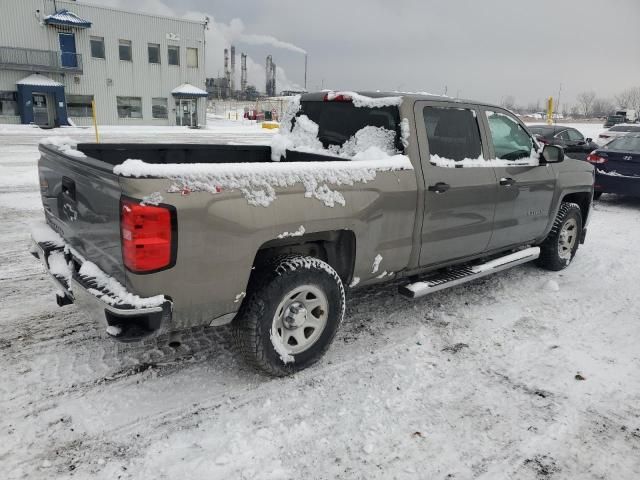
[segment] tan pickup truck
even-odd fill
[[[199,325],[217,326],[232,322],[238,347],[250,363],[273,375],[284,375],[310,366],[327,350],[345,313],[345,290],[400,278],[400,293],[412,299],[532,260],[553,271],[567,267],[584,239],[593,196],[594,173],[591,164],[566,158],[559,147],[538,144],[519,119],[501,107],[437,96],[389,93],[323,92],[296,96],[271,146],[164,144],[75,144],[65,139],[40,144],[39,176],[46,223],[33,230],[33,250],[58,283],[58,305],[74,303],[95,315],[109,336],[119,341],[134,341]]]

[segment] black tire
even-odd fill
[[[603,193],[604,192],[596,191],[595,190],[593,197],[594,200],[599,200]]]
[[[573,259],[577,251],[580,241],[582,230],[582,216],[580,206],[574,203],[562,202],[560,207],[553,226],[548,236],[540,246],[541,250],[540,256],[537,261],[538,266],[545,269],[553,271],[558,271],[567,267]],[[561,247],[561,240],[562,232],[566,225],[571,226],[573,221],[574,228],[567,231],[567,235],[574,239],[568,250],[565,242]]]
[[[274,260],[270,265],[260,270],[251,280],[247,297],[232,325],[236,347],[244,359],[255,368],[274,376],[284,376],[306,368],[318,361],[328,349],[344,316],[345,306],[345,291],[340,277],[330,265],[316,258],[299,255],[288,255]],[[282,302],[290,301],[287,296],[296,289],[309,285],[320,290],[325,296],[327,311],[323,316],[325,323],[323,327],[318,329],[318,338],[305,350],[291,355],[278,353],[274,344],[280,337],[271,338],[276,309],[282,310]],[[280,343],[280,350],[293,348]]]

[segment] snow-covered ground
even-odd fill
[[[359,290],[351,295],[344,324],[327,356],[317,365],[288,379],[270,379],[253,372],[234,356],[226,328],[186,332],[177,351],[162,342],[148,348],[115,345],[74,306],[56,307],[52,288],[37,261],[28,254],[28,223],[41,217],[36,167],[38,138],[60,134],[91,142],[91,129],[42,131],[28,127],[0,127],[0,478],[209,479],[554,479],[640,479],[640,316],[638,252],[640,233],[640,201],[605,195],[595,208],[588,239],[569,269],[555,274],[527,265],[412,302],[396,294],[397,283]],[[271,134],[252,125],[224,125],[203,130],[130,128],[105,128],[103,141],[267,142]],[[590,137],[589,125],[577,126]]]

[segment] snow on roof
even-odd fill
[[[75,27],[80,28],[89,28],[93,25],[91,22],[80,17],[74,13],[65,9],[63,9],[51,15],[46,16],[44,20],[44,24],[62,25]]]
[[[59,87],[65,86],[63,84],[52,79],[46,76],[39,74],[33,74],[16,82],[16,85],[42,86]]]
[[[188,83],[184,83],[179,86],[173,89],[171,93],[175,96],[187,96],[191,97],[196,96],[207,96],[208,94],[206,91],[199,88]]]

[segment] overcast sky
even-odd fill
[[[303,85],[304,55],[295,49],[307,51],[309,56],[307,88],[425,91],[452,95],[498,103],[504,96],[513,95],[520,106],[557,94],[562,82],[562,101],[574,102],[577,93],[593,89],[599,96],[611,98],[622,89],[640,85],[640,0],[395,0],[327,0],[319,1],[285,0],[83,0],[90,3],[138,9],[154,13],[194,17],[208,15],[212,20],[207,42],[207,67],[209,75],[222,74],[223,50],[228,42],[234,41],[238,52],[245,51],[250,57],[249,82],[264,90],[264,58],[269,52],[280,67],[278,89],[294,84]]]

